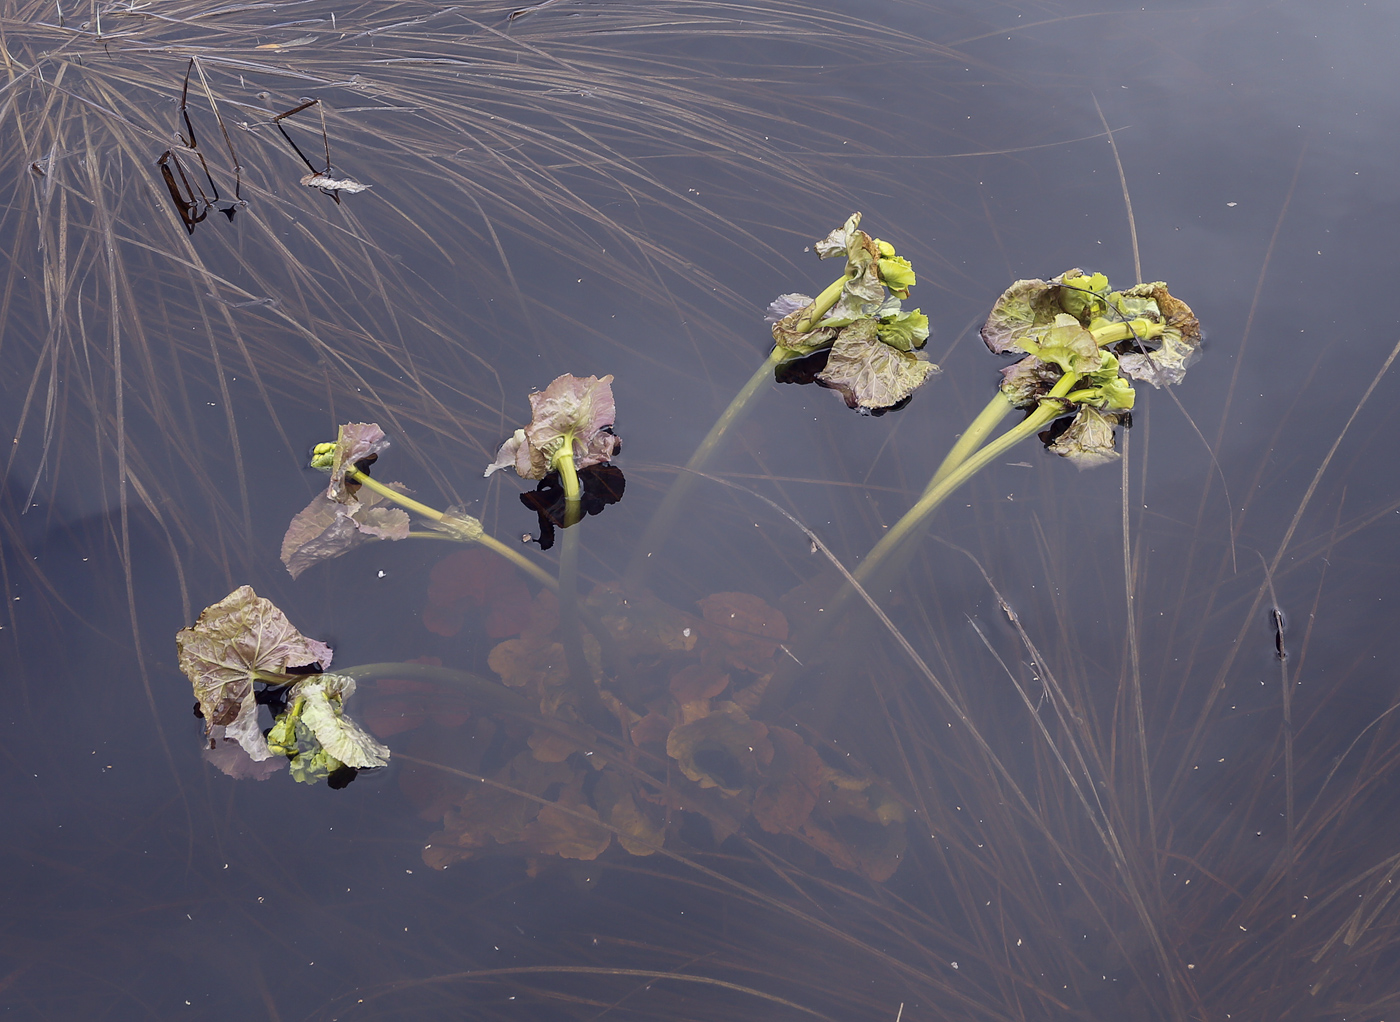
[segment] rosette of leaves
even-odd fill
[[[332,650],[324,643],[302,636],[279,609],[245,585],[204,610],[194,625],[176,634],[179,667],[191,682],[207,732],[216,726],[224,726],[226,736],[237,741],[254,761],[261,762],[273,755],[258,725],[258,712],[254,684],[288,685],[294,680],[285,673],[290,669],[314,664],[324,670],[332,661]]]
[[[387,765],[391,753],[344,713],[344,702],[355,690],[355,679],[343,675],[322,674],[310,676],[293,684],[285,694],[286,709],[276,720],[265,738],[271,752],[288,757],[291,775],[298,782],[313,783],[326,778],[332,787],[344,787],[359,769],[371,769]]]
[[[543,391],[532,392],[529,396],[533,418],[526,427],[519,429],[501,445],[495,460],[484,470],[487,477],[500,469],[511,467],[523,478],[539,480],[558,467],[558,457],[566,448],[571,452],[575,470],[605,464],[613,458],[620,447],[620,440],[612,432],[616,411],[611,386],[613,376],[579,378],[565,373],[558,377]]]
[[[1136,398],[1131,380],[1145,380],[1158,387],[1180,382],[1200,346],[1199,323],[1187,304],[1172,296],[1163,282],[1145,284],[1113,292],[1105,275],[1073,269],[1050,280],[1018,280],[999,297],[980,332],[989,348],[996,353],[1023,352],[1024,358],[1002,370],[1001,391],[1016,408],[1033,409],[1063,382],[1073,386],[1056,397],[1075,418],[1040,434],[1049,449],[1084,468],[1116,459],[1114,426],[1127,421]]]
[[[845,274],[815,299],[801,293],[784,294],[770,304],[766,318],[783,362],[792,362],[825,352],[825,364],[814,373],[779,374],[794,382],[815,382],[840,392],[850,408],[872,415],[900,406],[939,368],[918,354],[929,336],[928,318],[918,309],[905,311],[901,304],[917,280],[908,260],[897,255],[893,246],[858,229],[861,215],[854,212],[845,224],[814,244],[820,259],[845,257]]]

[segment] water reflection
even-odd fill
[[[790,6],[553,4],[508,24],[509,10],[431,6],[103,9],[101,30],[36,1],[5,14],[6,350],[5,575],[8,637],[6,999],[33,1014],[244,1017],[757,1017],[916,1018],[1378,1018],[1393,1010],[1394,693],[1386,641],[1395,565],[1390,378],[1361,402],[1391,348],[1385,233],[1395,199],[1385,129],[1394,75],[1370,50],[1394,35],[1386,11],[1275,7],[1266,33],[1255,10],[897,9],[882,26]],[[346,664],[432,662],[494,682],[492,655],[543,590],[520,580],[457,596],[441,544],[372,543],[292,581],[276,558],[281,531],[319,486],[303,453],[340,421],[378,421],[393,438],[405,484],[514,535],[522,512],[507,484],[479,480],[530,388],[562,372],[615,374],[629,499],[578,525],[580,592],[599,609],[679,466],[763,354],[763,303],[811,274],[801,248],[858,207],[918,265],[931,355],[945,370],[896,415],[859,419],[815,388],[772,388],[727,444],[720,474],[779,502],[852,565],[912,503],[947,445],[984,404],[998,368],[968,335],[1007,283],[1081,265],[1124,279],[1133,262],[1121,191],[1092,96],[1120,144],[1148,279],[1169,279],[1206,325],[1206,373],[1135,410],[1124,463],[1084,473],[1019,448],[945,506],[899,582],[873,592],[929,668],[921,672],[874,619],[845,613],[777,706],[743,713],[769,730],[769,765],[728,716],[665,764],[757,798],[775,761],[878,778],[902,812],[906,843],[891,875],[836,860],[870,830],[832,825],[826,845],[748,821],[720,840],[710,820],[677,824],[673,858],[612,847],[590,862],[547,854],[537,817],[437,872],[422,860],[435,832],[468,837],[470,777],[553,769],[533,753],[525,720],[436,686],[368,686],[358,706],[400,761],[341,790],[227,778],[207,767],[169,638],[202,608],[249,582]],[[703,624],[714,594],[738,594],[805,626],[839,583],[799,529],[741,490],[700,482],[649,574],[658,606]],[[186,164],[196,131],[215,185],[249,205],[186,230],[155,161],[168,150]],[[653,663],[611,675],[644,703],[710,691],[720,666],[652,650]],[[323,108],[337,175],[374,186],[334,204],[313,190],[275,127],[315,153],[320,117],[271,119],[313,97]],[[564,757],[581,803],[613,813],[624,797]],[[747,648],[723,667],[735,692],[760,679]],[[1290,622],[1281,661],[1271,607]],[[191,56],[190,117],[178,105]]]

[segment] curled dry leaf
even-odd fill
[[[302,701],[301,721],[309,728],[317,744],[339,763],[358,769],[370,769],[387,765],[391,751],[378,742],[344,712],[344,702],[355,692],[356,684],[352,677],[330,674],[313,675],[293,685],[286,695],[290,704]]]
[[[1027,340],[1039,345],[1059,314],[1065,311],[1059,300],[1061,281],[1067,277],[1075,278],[1083,275],[1082,270],[1075,268],[1049,281],[1037,279],[1018,280],[1005,290],[995,303],[981,330],[981,337],[991,351],[998,354],[1023,349],[1020,344]]]
[[[1121,343],[1114,348],[1125,376],[1150,383],[1156,388],[1181,383],[1186,370],[1199,354],[1201,334],[1199,321],[1187,304],[1171,295],[1165,282],[1153,282],[1136,286],[1123,292],[1124,300],[1144,299],[1151,303],[1143,312],[1150,319],[1165,319],[1166,328],[1160,337],[1142,342],[1132,340]]]
[[[279,609],[245,585],[204,610],[196,624],[176,634],[179,666],[190,680],[207,728],[223,725],[226,735],[239,743],[254,761],[260,762],[272,756],[259,727],[253,684],[268,675],[283,675],[290,668],[316,664],[323,669],[331,663],[332,651],[326,644],[302,636]]]
[[[352,194],[363,192],[373,186],[368,185],[346,178],[334,178],[322,173],[304,174],[299,180],[303,186],[312,187],[328,191],[342,191]]]

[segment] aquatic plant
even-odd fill
[[[775,344],[765,361],[715,422],[672,484],[634,550],[627,571],[628,586],[635,589],[645,585],[649,559],[665,541],[692,490],[697,473],[705,471],[727,436],[745,419],[775,374],[790,381],[815,382],[840,392],[848,407],[872,416],[901,407],[940,368],[917,354],[929,337],[928,318],[918,308],[908,312],[901,308],[917,278],[911,264],[888,242],[876,239],[859,229],[862,213],[857,212],[813,245],[820,259],[843,258],[844,272],[815,298],[797,292],[782,295],[769,304],[766,318]]]
[[[213,762],[232,776],[268,776],[254,767],[276,756],[287,757],[293,779],[307,784],[326,778],[333,787],[344,787],[359,770],[386,766],[391,753],[344,714],[344,702],[356,690],[354,678],[326,673],[333,655],[329,646],[301,635],[279,609],[245,585],[204,610],[195,624],[177,633],[176,640],[180,668],[191,681],[212,753],[221,741],[237,743],[243,757],[218,759]],[[264,692],[274,692],[282,709],[266,733],[259,724],[259,704],[268,700]],[[317,674],[293,674],[290,669],[315,665]]]

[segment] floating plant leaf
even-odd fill
[[[484,534],[482,523],[476,518],[466,513],[464,508],[458,504],[446,508],[440,520],[427,520],[420,523],[430,529],[444,533],[462,542],[478,542]]]
[[[332,651],[326,644],[302,636],[279,609],[245,585],[204,610],[196,624],[177,633],[176,640],[180,668],[191,681],[207,730],[222,724],[227,735],[240,743],[254,761],[265,761],[271,754],[259,728],[253,684],[269,675],[284,675],[288,668],[317,664],[323,669],[331,663]]]
[[[836,335],[836,330],[820,326],[804,332],[796,328],[805,311],[805,306],[773,323],[771,332],[776,346],[782,348],[796,356],[807,355],[829,346]]]
[[[1061,376],[1061,369],[1053,363],[1046,362],[1032,355],[1028,355],[1001,370],[1002,377],[1001,390],[1017,409],[1032,409],[1054,386]]]
[[[1066,372],[1072,371],[1081,373],[1092,372],[1100,368],[1102,361],[1102,356],[1095,336],[1070,314],[1060,312],[1054,319],[1042,335],[1034,353],[1044,361],[1053,362]],[[1022,338],[1022,345],[1030,343],[1028,338]]]
[[[928,318],[918,309],[908,312],[898,311],[898,303],[896,300],[894,314],[880,319],[877,324],[877,336],[882,343],[903,352],[909,352],[922,348],[930,335]]]
[[[832,347],[826,367],[817,377],[819,384],[839,391],[850,408],[869,412],[892,408],[907,398],[932,375],[939,371],[937,366],[914,355],[880,342],[875,320],[864,320],[845,328]]]
[[[575,466],[579,469],[608,462],[616,454],[620,441],[611,431],[615,418],[615,405],[611,389],[612,376],[579,378],[566,374],[558,377],[542,392],[533,392],[529,395],[532,411],[532,421],[503,444],[495,461],[485,469],[487,477],[502,468],[511,467],[523,478],[542,479],[553,468],[553,459],[567,437],[572,437]]]
[[[381,428],[374,423],[350,423],[340,426],[337,441],[333,444],[320,444],[313,450],[312,467],[329,470],[331,477],[325,494],[330,500],[343,503],[353,498],[358,485],[347,481],[345,477],[347,470],[353,467],[364,469],[377,458],[378,454],[390,446]]]
[[[1081,404],[1073,420],[1067,428],[1047,444],[1047,449],[1070,460],[1080,469],[1092,467],[1116,460],[1120,456],[1115,448],[1115,438],[1114,427],[1117,421],[1117,416],[1104,414],[1090,405]]]
[[[797,293],[783,294],[771,302],[765,316],[765,322],[772,325],[794,314],[800,312],[812,303],[813,299],[809,296]]]
[[[1159,337],[1143,341],[1133,340],[1122,342],[1114,348],[1124,373],[1134,379],[1146,381],[1158,388],[1179,383],[1184,377],[1185,371],[1198,355],[1201,338],[1199,322],[1188,305],[1170,294],[1165,283],[1155,282],[1136,286],[1123,292],[1126,298],[1149,298],[1158,311],[1157,319],[1164,320],[1165,328]]]
[[[333,178],[321,173],[314,173],[301,176],[300,181],[303,186],[312,187],[328,191],[342,191],[353,194],[362,192],[373,187],[347,178]]]
[[[910,262],[905,257],[891,256],[880,258],[877,263],[880,278],[895,296],[901,299],[908,299],[908,289],[916,284],[916,275]],[[882,248],[887,247],[884,243],[879,243]]]
[[[379,493],[369,492],[364,498],[350,497],[344,502],[333,501],[325,492],[317,494],[309,505],[292,519],[282,541],[281,558],[294,579],[315,563],[334,558],[362,544],[376,540],[400,540],[408,537],[410,526],[409,515],[401,509],[379,506],[384,499]],[[401,484],[390,484],[391,488],[402,489]]]
[[[322,673],[293,684],[287,695],[288,700],[305,700],[301,719],[309,728],[322,748],[342,764],[358,769],[370,769],[386,765],[391,753],[344,713],[344,702],[355,690],[355,679],[346,676]]]
[[[1014,350],[1029,350],[1021,346],[1024,341],[1029,341],[1038,346],[1055,322],[1056,317],[1066,312],[1060,301],[1060,283],[1065,277],[1078,278],[1084,276],[1081,270],[1073,269],[1049,281],[1034,279],[1016,281],[997,299],[981,330],[981,337],[992,351],[999,354]]]

